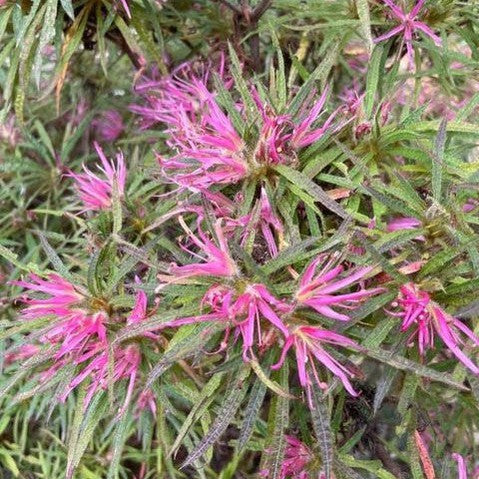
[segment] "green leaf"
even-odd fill
[[[131,414],[127,411],[115,422],[117,423],[113,435],[113,441],[111,453],[111,460],[108,472],[107,479],[117,479],[119,476],[120,463],[125,446],[126,441],[128,437],[128,428],[131,424]]]
[[[56,271],[64,278],[68,280],[72,281],[72,276],[69,271],[54,249],[50,245],[45,236],[41,231],[35,231],[40,240],[40,242],[45,253]]]
[[[341,462],[346,465],[355,468],[359,468],[367,471],[373,473],[375,478],[382,479],[397,479],[394,475],[382,468],[382,462],[378,460],[375,461],[363,460],[358,459],[350,455],[343,454],[340,457]]]
[[[2,41],[4,34],[9,23],[10,17],[12,13],[14,7],[9,8],[3,8],[0,12],[0,42]],[[3,42],[3,47],[1,48],[5,48],[5,47]],[[15,38],[11,40],[15,41]],[[1,61],[0,64],[1,66]]]
[[[208,328],[218,328],[218,325],[204,324],[198,325],[184,326],[176,333],[172,340],[168,349],[160,360],[158,361],[149,374],[146,382],[145,389],[150,388],[156,380],[174,364],[179,360],[198,352],[199,348],[204,345],[204,338],[202,333]]]
[[[286,444],[285,439],[285,433],[289,423],[289,402],[287,397],[275,396],[272,402],[268,422],[268,437],[265,451],[262,456],[261,470],[268,471],[268,479],[280,479]],[[281,387],[288,392],[288,383],[289,371],[288,362],[285,361],[279,373]]]
[[[112,197],[112,203],[113,225],[113,234],[117,234],[121,231],[122,225],[122,207],[117,176],[115,175],[113,180]]]
[[[323,470],[327,479],[331,479],[332,475],[334,455],[334,443],[331,428],[330,417],[328,407],[328,397],[320,389],[315,382],[311,387],[311,393],[312,403],[310,406],[313,428],[318,442],[321,453],[322,465]]]
[[[235,81],[235,85],[246,107],[246,116],[251,119],[259,114],[258,109],[254,100],[251,94],[250,89],[245,81],[240,61],[232,45],[228,42],[228,49],[231,62],[231,72]]]
[[[302,173],[285,165],[277,165],[273,168],[286,179],[309,194],[314,200],[319,202],[328,209],[343,218],[347,218],[349,215],[338,203],[331,199],[323,189]]]
[[[280,46],[278,38],[276,34],[274,25],[270,23],[269,26],[271,36],[276,53],[276,56],[278,64],[278,68],[275,75],[276,81],[275,87],[277,99],[277,107],[279,111],[282,111],[286,105],[287,97],[287,88],[285,72],[285,66],[283,54]]]
[[[104,394],[98,394],[91,402],[86,412],[83,411],[83,396],[80,395],[77,402],[77,409],[75,414],[81,414],[82,419],[80,427],[75,431],[76,433],[69,445],[68,450],[66,478],[71,479],[92,438],[99,423],[107,409],[108,403]],[[82,413],[78,412],[81,408]]]
[[[419,385],[419,377],[415,375],[410,374],[405,377],[397,408],[398,413],[402,416],[404,416],[407,410],[413,401],[417,388]]]
[[[479,126],[472,123],[453,121],[447,123],[446,131],[453,133],[461,133],[471,135],[479,135]],[[430,121],[425,121],[412,123],[409,127],[412,130],[417,132],[430,131],[434,132],[439,130],[441,123],[439,120],[432,120]]]
[[[259,417],[261,409],[266,393],[267,389],[263,381],[258,378],[257,377],[249,393],[249,399],[244,411],[243,420],[237,443],[237,448],[240,453],[243,450],[248,442],[253,432],[255,424]]]
[[[366,118],[371,119],[375,99],[377,94],[380,75],[381,60],[383,53],[383,48],[378,45],[375,47],[371,57],[367,74],[366,83],[366,88],[364,100],[364,110]],[[366,10],[369,12],[367,5],[367,0],[360,0],[364,3],[366,3]]]
[[[443,119],[441,122],[436,139],[435,144],[435,149],[432,164],[432,187],[433,197],[437,203],[441,204],[442,180],[443,167],[444,159],[444,152],[446,140],[446,136],[447,120]]]
[[[396,369],[388,366],[386,366],[384,371],[376,385],[376,387],[373,404],[373,408],[374,414],[377,414],[386,396],[389,392],[392,385],[397,376],[398,372]],[[409,377],[413,377],[412,375]]]
[[[57,14],[58,0],[47,0],[47,5],[40,35],[39,43],[37,47],[33,69],[34,77],[38,90],[40,87],[40,83],[41,69],[44,56],[43,51],[46,46],[51,42],[55,35],[55,25]]]
[[[72,0],[60,0],[62,6],[64,10],[71,19],[74,20],[74,12],[72,2]]]
[[[435,370],[388,351],[383,350],[378,348],[374,350],[370,349],[363,350],[366,355],[379,361],[401,370],[411,372],[425,378],[448,385],[463,391],[468,391],[468,388],[462,384],[455,381],[449,374],[441,372]]]
[[[253,359],[248,362],[257,376],[270,390],[274,392],[278,395],[285,398],[295,399],[295,396],[282,389],[276,382],[270,379],[265,373],[257,361]]]
[[[236,378],[230,386],[229,392],[222,403],[217,413],[215,421],[207,433],[198,444],[183,463],[180,468],[182,469],[195,462],[202,457],[208,450],[220,437],[234,419],[234,417],[242,402],[247,389],[243,383],[249,375],[249,368],[243,368]]]
[[[196,400],[192,409],[185,420],[180,429],[176,434],[175,441],[169,452],[170,457],[174,453],[181,444],[181,442],[194,422],[203,416],[206,412],[209,405],[214,398],[212,395],[220,385],[223,377],[223,373],[215,373],[210,379],[206,385],[202,389],[200,394]]]
[[[373,41],[371,33],[371,24],[368,0],[356,0],[356,7],[361,24],[360,25],[360,31],[363,37],[366,41],[367,48],[370,54],[373,49]]]

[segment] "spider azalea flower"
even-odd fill
[[[238,271],[236,265],[230,255],[225,236],[221,227],[221,220],[218,220],[215,225],[215,232],[218,242],[217,246],[203,231],[199,223],[197,228],[198,234],[194,235],[181,216],[177,219],[187,234],[191,242],[194,246],[198,247],[202,254],[195,253],[185,247],[182,248],[192,255],[204,261],[203,262],[179,266],[173,263],[169,269],[170,278],[166,278],[166,282],[169,282],[184,278],[195,276],[209,276],[232,277],[236,275]]]
[[[385,40],[402,33],[406,47],[410,64],[413,64],[414,58],[414,53],[412,41],[415,32],[420,31],[432,39],[437,46],[441,46],[442,43],[440,38],[423,22],[416,19],[426,0],[419,0],[415,5],[410,12],[406,13],[397,5],[391,0],[383,0],[386,5],[390,8],[392,14],[400,24],[388,32],[376,38],[373,42],[378,43]]]
[[[413,283],[408,283],[401,286],[397,300],[391,306],[399,308],[399,312],[390,313],[402,318],[401,332],[413,329],[410,340],[417,338],[420,355],[424,355],[427,349],[433,348],[436,333],[450,351],[471,371],[475,374],[479,374],[479,368],[461,350],[458,346],[464,343],[461,334],[472,341],[474,345],[479,346],[479,338],[462,322],[447,313],[437,304],[431,300],[429,294],[421,290]]]
[[[215,184],[233,184],[243,179],[249,174],[247,162],[244,157],[245,144],[230,120],[217,103],[214,95],[207,89],[207,77],[202,79],[191,74],[185,78],[173,78],[169,82],[158,84],[166,91],[158,91],[159,98],[155,95],[148,95],[147,100],[150,104],[149,108],[135,106],[131,108],[144,118],[146,126],[157,121],[166,124],[166,130],[169,135],[168,145],[179,153],[171,157],[157,156],[164,175],[170,181],[178,185],[181,190],[186,189],[196,192],[204,190]]]
[[[255,208],[259,209],[259,214],[253,212],[245,216],[246,224],[242,234],[242,246],[246,244],[250,238],[250,235],[261,232],[266,247],[270,257],[275,257],[278,253],[278,246],[277,242],[282,242],[284,234],[284,228],[280,219],[273,209],[273,208],[264,187],[262,187],[260,197],[257,202]]]
[[[321,472],[317,475],[310,471],[310,464],[315,458],[313,451],[295,436],[285,435],[286,445],[283,462],[281,466],[280,479],[325,479],[325,475]],[[270,473],[267,469],[260,472],[260,477],[269,477]]]
[[[112,142],[116,140],[121,134],[125,128],[121,115],[115,110],[106,110],[99,115],[99,117],[92,121],[92,125],[97,133],[99,140],[107,142]]]
[[[47,315],[66,316],[70,314],[76,305],[85,300],[85,296],[78,291],[71,283],[60,276],[56,274],[49,274],[45,280],[34,274],[30,274],[30,281],[16,281],[12,283],[29,291],[24,301],[28,306],[24,308],[21,314],[23,319],[33,319],[42,317]],[[29,295],[32,291],[46,294],[49,297],[41,298],[33,297]]]
[[[125,399],[119,413],[123,412],[131,401],[141,359],[140,350],[136,344],[121,345],[113,346],[111,354],[108,345],[106,324],[109,316],[103,311],[91,312],[86,309],[88,299],[70,283],[60,276],[51,274],[46,281],[32,274],[32,282],[20,281],[13,283],[29,290],[24,300],[28,305],[21,313],[22,318],[28,320],[53,315],[54,321],[34,336],[38,344],[25,344],[17,351],[7,353],[7,361],[26,359],[40,352],[45,344],[53,346],[52,355],[54,362],[52,366],[41,373],[40,377],[42,381],[48,381],[64,367],[72,364],[81,367],[80,371],[71,381],[59,397],[60,401],[64,401],[77,386],[88,378],[90,382],[88,386],[84,404],[85,409],[98,391],[108,387],[108,381],[116,382],[125,378],[129,379]],[[147,299],[144,291],[139,291],[136,295],[134,307],[126,319],[126,324],[135,324],[147,319]],[[29,296],[31,292],[45,294],[50,297],[40,299]],[[145,333],[145,337],[156,339],[153,334]],[[112,375],[109,370],[109,365],[113,364]]]
[[[346,321],[351,318],[345,314],[335,309],[348,310],[354,309],[359,303],[368,298],[383,291],[383,288],[366,289],[361,285],[358,291],[346,293],[340,293],[340,291],[352,286],[364,279],[373,269],[372,267],[355,268],[345,271],[345,266],[338,264],[338,255],[321,254],[308,266],[301,277],[295,297],[298,304],[311,307],[324,316],[335,320]],[[348,274],[343,275],[344,271]]]
[[[295,152],[300,149],[309,146],[323,137],[330,127],[337,114],[339,109],[330,114],[321,126],[317,126],[317,121],[323,112],[327,97],[330,89],[325,90],[309,111],[303,104],[299,121],[294,122],[290,115],[277,115],[271,106],[261,100],[254,87],[251,92],[262,117],[262,123],[254,155],[254,159],[257,167],[266,164],[286,164],[295,159]]]
[[[83,164],[84,173],[77,174],[72,172],[68,175],[73,178],[75,182],[75,186],[84,205],[84,211],[93,210],[105,210],[111,208],[114,183],[116,182],[119,195],[123,197],[126,178],[126,168],[122,152],[117,154],[116,164],[112,161],[108,161],[99,145],[95,142],[94,146],[101,161],[102,165],[98,167],[105,175],[106,179],[101,178],[95,174],[85,166]]]
[[[307,326],[298,326],[288,336],[283,347],[280,359],[277,364],[273,365],[271,369],[279,369],[285,361],[288,351],[293,347],[295,352],[299,379],[301,386],[306,389],[309,404],[312,408],[311,388],[314,380],[320,388],[324,390],[328,389],[328,384],[324,382],[320,379],[320,374],[315,363],[316,361],[321,364],[340,380],[347,391],[353,396],[358,396],[350,381],[355,376],[354,372],[343,365],[337,360],[333,356],[324,346],[328,344],[345,347],[356,350],[360,350],[360,346],[354,341],[340,334],[317,327]]]
[[[281,479],[289,477],[293,479],[309,479],[310,475],[306,468],[311,461],[313,460],[314,456],[311,450],[302,442],[294,436],[286,435],[285,437],[287,445],[286,446],[285,453],[281,469]],[[321,479],[322,475],[318,478]]]
[[[129,379],[126,394],[123,404],[119,410],[119,416],[125,411],[133,396],[135,383],[138,375],[138,371],[141,360],[141,355],[138,346],[134,344],[130,344],[125,347],[114,347],[111,360],[109,350],[103,347],[100,349],[94,344],[91,349],[86,351],[75,360],[75,364],[82,364],[92,359],[75,378],[70,383],[60,398],[63,402],[73,390],[80,384],[88,378],[90,378],[90,382],[88,386],[83,405],[86,409],[92,398],[98,391],[107,389],[109,382],[115,383],[125,378]],[[112,361],[113,366],[112,373],[109,372],[109,365]]]
[[[261,118],[256,133],[255,145],[250,148],[237,128],[239,122],[249,123],[245,113],[250,108],[240,102],[236,105],[236,114],[225,113],[216,100],[216,95],[209,87],[207,74],[201,76],[191,73],[161,82],[148,82],[139,90],[146,99],[147,106],[133,106],[132,110],[140,115],[146,127],[158,122],[164,123],[169,136],[168,145],[178,153],[172,157],[157,156],[165,178],[178,185],[180,190],[203,191],[216,184],[235,184],[252,175],[262,174],[268,165],[286,164],[296,160],[296,150],[307,147],[322,137],[330,127],[336,115],[335,111],[319,126],[318,121],[323,111],[328,93],[326,89],[312,107],[303,106],[295,120],[289,115],[276,114],[273,107],[260,97],[253,85],[249,87]]]
[[[107,317],[105,313],[101,311],[92,313],[85,309],[87,298],[81,293],[68,281],[56,274],[51,274],[44,280],[35,275],[31,275],[31,281],[18,281],[13,283],[28,290],[23,300],[27,305],[21,313],[21,319],[30,320],[47,316],[52,316],[53,320],[39,332],[34,334],[35,339],[39,344],[33,344],[23,347],[22,354],[15,354],[19,358],[25,358],[40,351],[40,345],[50,345],[57,349],[52,351],[52,356],[55,360],[55,364],[42,375],[44,379],[50,378],[73,356],[77,357],[83,354],[85,350],[89,348],[91,344],[106,345],[106,329],[105,324]],[[46,294],[46,298],[39,298],[31,295],[32,292]]]
[[[411,217],[396,217],[387,223],[386,228],[386,232],[391,232],[407,230],[412,230],[419,229],[423,227],[423,222],[417,218]],[[425,241],[425,237],[422,235],[418,235],[415,240],[421,241]]]
[[[202,305],[210,306],[211,312],[201,315],[177,319],[169,322],[163,323],[161,327],[176,327],[188,324],[207,322],[214,322],[226,324],[226,335],[221,345],[220,350],[226,347],[231,328],[234,328],[235,337],[241,336],[243,341],[242,347],[243,351],[243,359],[247,361],[254,356],[253,346],[263,347],[267,344],[272,332],[271,328],[266,334],[263,334],[262,319],[266,320],[275,330],[280,331],[285,337],[290,333],[280,317],[282,313],[291,313],[291,305],[274,297],[263,284],[249,284],[244,288],[243,292],[239,294],[229,287],[216,285],[209,289],[202,301]]]

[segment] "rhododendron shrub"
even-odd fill
[[[479,478],[479,114],[479,12],[474,2],[418,0],[131,0],[18,2],[0,0],[0,347],[0,477],[71,479],[104,478],[432,479]]]

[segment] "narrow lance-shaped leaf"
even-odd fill
[[[173,455],[181,443],[188,431],[194,423],[194,421],[201,417],[207,409],[211,401],[214,397],[212,396],[220,385],[223,377],[223,373],[215,373],[201,391],[200,395],[194,405],[177,434],[174,443],[169,452],[169,456]]]
[[[381,58],[383,53],[383,48],[377,45],[374,49],[369,66],[367,75],[366,86],[366,90],[364,100],[364,107],[366,118],[370,119],[372,114],[374,102],[377,94],[380,77]],[[365,9],[369,12],[367,5]],[[363,1],[367,4],[367,1]]]
[[[208,432],[190,454],[181,466],[181,470],[193,463],[202,457],[208,450],[219,438],[224,432],[233,420],[236,413],[239,408],[246,393],[247,388],[244,382],[249,374],[249,368],[244,367],[234,380],[229,393],[225,398],[216,415],[216,419]]]
[[[368,356],[390,365],[391,366],[398,369],[411,372],[423,377],[429,379],[451,386],[460,390],[467,391],[468,388],[454,380],[449,374],[440,372],[422,365],[403,357],[381,349],[368,349],[364,351]]]
[[[289,421],[289,401],[287,397],[275,396],[270,411],[268,425],[268,438],[265,450],[262,457],[261,470],[271,479],[280,479],[286,444],[285,438],[285,434]],[[289,368],[286,360],[279,372],[281,386],[284,390],[288,391],[288,386]]]
[[[315,383],[312,387],[312,403],[310,406],[313,428],[318,442],[321,453],[322,465],[323,470],[327,479],[331,479],[334,454],[334,444],[330,421],[330,417],[328,407],[328,398],[319,388]]]
[[[305,175],[298,171],[284,165],[277,165],[274,169],[289,181],[306,192],[328,209],[343,218],[347,218],[349,215],[337,202],[330,198],[324,190]]]
[[[249,399],[244,411],[244,416],[237,444],[237,449],[241,452],[245,447],[253,432],[255,424],[258,419],[263,402],[266,394],[267,388],[263,381],[257,378],[254,383],[254,384],[249,393]]]
[[[362,35],[366,42],[367,48],[370,53],[373,49],[373,41],[371,33],[371,24],[368,0],[356,0],[356,6],[360,22],[360,31]]]
[[[432,165],[432,188],[433,198],[439,203],[441,202],[442,182],[444,163],[444,152],[447,135],[446,137],[447,120],[444,118],[440,125],[436,139]]]
[[[125,445],[128,435],[128,429],[132,422],[131,418],[131,414],[127,412],[120,418],[115,428],[115,431],[113,437],[112,451],[111,452],[112,455],[109,469],[107,479],[117,479],[119,476],[120,463]]]
[[[145,388],[146,389],[150,388],[155,381],[177,361],[195,353],[201,345],[204,345],[204,338],[202,334],[207,328],[218,328],[217,325],[202,324],[200,325],[195,325],[192,329],[185,325],[182,329],[176,333],[180,338],[164,355],[156,364],[148,376]]]

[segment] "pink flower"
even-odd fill
[[[236,219],[237,226],[243,227],[241,246],[246,244],[252,234],[256,235],[258,228],[261,232],[270,256],[275,257],[278,253],[278,249],[275,234],[282,239],[284,232],[284,228],[281,221],[274,211],[270,202],[268,196],[264,187],[261,187],[261,197],[256,204],[256,208],[259,208],[260,212],[254,211],[238,221]],[[245,220],[245,228],[241,223]]]
[[[8,117],[5,121],[0,124],[0,142],[4,142],[8,144],[13,149],[18,143],[20,139],[20,133],[19,129],[15,126],[15,118],[13,115]],[[0,7],[2,6],[0,2]]]
[[[288,330],[273,308],[282,313],[287,313],[291,311],[291,306],[275,298],[267,289],[264,285],[259,284],[247,285],[244,293],[238,296],[235,302],[228,309],[229,316],[233,318],[233,323],[237,328],[243,339],[243,358],[248,361],[248,352],[251,352],[255,343],[254,338],[256,330],[257,338],[257,346],[262,347],[262,338],[260,322],[261,317],[265,318],[272,325],[279,330],[286,336],[289,334]]]
[[[304,105],[300,112],[301,119],[299,123],[295,123],[289,115],[276,115],[272,107],[263,102],[254,88],[251,91],[262,116],[262,124],[254,155],[258,166],[263,164],[286,164],[294,160],[297,150],[308,146],[321,138],[330,127],[338,111],[333,112],[326,120],[321,127],[312,128],[322,113],[329,92],[327,88],[318,100],[310,110]]]
[[[139,290],[136,295],[135,299],[135,303],[133,308],[130,314],[127,318],[126,323],[128,325],[134,324],[138,324],[147,319],[147,297],[145,291]],[[155,333],[151,332],[146,332],[142,335],[151,339],[158,339],[158,337]]]
[[[14,281],[13,284],[27,289],[31,291],[35,291],[49,295],[49,297],[41,299],[33,297],[26,297],[25,302],[29,305],[21,312],[23,319],[33,319],[42,317],[48,315],[65,316],[71,314],[72,308],[85,300],[84,296],[76,290],[72,284],[57,274],[50,274],[45,281],[36,275],[30,274],[31,282],[25,281]]]
[[[106,343],[106,314],[101,311],[91,313],[86,308],[86,297],[77,291],[75,287],[63,278],[55,274],[50,274],[47,281],[31,274],[32,282],[18,281],[13,283],[29,290],[25,299],[27,306],[21,313],[21,317],[28,320],[48,316],[53,316],[53,320],[39,332],[30,334],[32,338],[42,344],[53,345],[57,351],[51,353],[56,363],[42,375],[44,380],[51,378],[61,367],[73,358],[79,358],[92,348],[104,347]],[[22,350],[24,354],[14,353],[19,358],[26,357],[40,350],[36,344],[24,345]],[[32,291],[46,294],[50,297],[39,299],[28,295]]]
[[[401,286],[397,301],[393,303],[393,307],[398,307],[401,311],[392,314],[402,318],[401,331],[406,332],[410,327],[414,329],[411,335],[410,340],[417,336],[420,355],[424,355],[426,350],[434,347],[434,337],[436,333],[448,348],[456,357],[460,361],[475,374],[479,374],[479,368],[459,349],[459,345],[465,342],[460,336],[461,333],[473,341],[474,345],[479,346],[479,338],[464,324],[444,311],[439,305],[432,301],[427,293],[421,290],[413,283],[408,283]]]
[[[40,348],[38,346],[31,344],[24,344],[19,347],[8,352],[5,356],[5,363],[10,364],[20,360],[24,360],[29,358],[40,352]]]
[[[479,202],[478,200],[473,198],[469,198],[463,206],[463,212],[468,213],[475,210],[479,206]]]
[[[155,396],[151,389],[147,389],[142,391],[139,396],[136,405],[138,412],[140,412],[147,408],[149,408],[153,416],[156,416],[157,407],[156,404]]]
[[[332,122],[336,115],[338,110],[332,113],[326,120],[321,127],[313,128],[312,127],[322,112],[326,101],[329,90],[326,88],[318,100],[305,116],[299,124],[295,125],[291,139],[292,146],[296,149],[306,147],[319,140],[331,126]],[[303,105],[303,110],[306,108]]]
[[[80,371],[61,394],[60,400],[64,401],[71,392],[81,383],[88,378],[90,382],[88,387],[84,406],[86,407],[98,390],[107,389],[110,380],[114,383],[125,378],[129,379],[124,402],[119,411],[121,415],[130,402],[133,393],[141,358],[140,350],[137,344],[119,345],[113,344],[113,349],[109,348],[107,334],[107,322],[110,318],[105,311],[92,311],[87,297],[77,291],[73,285],[58,275],[50,274],[47,281],[31,274],[32,282],[18,281],[13,283],[29,290],[24,300],[28,305],[22,312],[22,317],[27,320],[52,315],[54,319],[42,329],[31,333],[30,337],[39,344],[26,344],[6,355],[9,362],[28,358],[41,351],[41,345],[50,345],[54,364],[40,374],[40,381],[48,381],[63,368],[69,365],[81,366]],[[136,294],[134,307],[126,319],[126,324],[136,324],[147,319],[147,296],[142,290]],[[31,291],[45,294],[49,297],[40,299],[30,296]],[[158,339],[153,333],[145,333],[144,337]],[[112,374],[108,371],[112,360],[113,364]]]
[[[129,18],[131,18],[131,14],[128,3],[128,0],[117,0],[120,2],[128,17]]]
[[[386,232],[391,232],[405,230],[412,230],[422,228],[422,221],[416,218],[412,217],[398,217],[388,222],[386,228]],[[421,241],[425,241],[425,237],[423,235],[419,235],[414,239]]]
[[[55,324],[44,336],[49,342],[61,344],[59,349],[55,355],[55,359],[60,359],[66,355],[73,355],[80,356],[90,341],[96,344],[100,344],[104,345],[106,342],[106,328],[104,324],[107,318],[105,313],[99,312],[89,315],[82,311],[73,311],[69,317]]]
[[[71,392],[74,389],[86,379],[90,377],[90,381],[85,398],[84,406],[86,409],[92,398],[98,391],[107,389],[109,382],[109,355],[108,350],[103,348],[100,352],[95,346],[92,349],[76,359],[75,363],[80,364],[88,360],[93,357],[89,364],[73,379],[63,394],[61,398],[64,401]],[[124,401],[122,406],[119,410],[119,416],[123,413],[130,402],[132,397],[141,359],[141,355],[138,346],[133,343],[125,347],[116,347],[113,351],[113,370],[111,376],[111,381],[115,383],[125,378],[129,379],[128,385]]]
[[[84,211],[91,210],[96,210],[109,209],[112,204],[112,194],[115,181],[117,183],[119,195],[123,197],[126,178],[126,168],[122,152],[117,154],[117,164],[108,161],[99,145],[96,142],[94,145],[102,163],[103,167],[98,167],[105,175],[107,179],[102,179],[96,175],[83,165],[84,173],[79,174],[71,173],[69,174],[75,181],[77,189],[85,207]]]
[[[230,255],[226,240],[221,227],[221,220],[218,220],[215,225],[215,232],[218,242],[218,246],[204,234],[199,223],[197,228],[198,236],[194,234],[181,217],[178,218],[181,225],[187,233],[189,238],[194,245],[198,247],[203,256],[184,248],[188,252],[204,261],[205,262],[192,264],[183,266],[171,265],[169,272],[173,277],[180,278],[184,278],[192,276],[215,276],[232,277],[236,275],[238,271],[236,266]]]
[[[332,307],[350,310],[355,308],[360,302],[370,297],[383,291],[383,288],[366,289],[361,286],[359,290],[351,293],[335,294],[340,291],[355,284],[362,279],[374,269],[370,267],[355,268],[347,271],[345,276],[341,278],[341,274],[346,270],[344,266],[338,264],[338,256],[323,254],[317,257],[305,270],[300,280],[299,287],[295,296],[298,304],[311,307],[324,316],[341,321],[346,321],[350,319],[346,314],[338,312]],[[319,264],[321,267],[320,273],[316,273]]]
[[[314,380],[320,388],[326,390],[329,386],[321,380],[315,363],[315,359],[324,366],[341,381],[346,390],[353,396],[359,395],[353,388],[349,379],[354,377],[354,373],[340,363],[324,348],[323,344],[331,344],[337,346],[342,346],[357,350],[361,348],[357,343],[350,339],[337,333],[316,327],[308,326],[299,326],[289,335],[284,345],[279,362],[271,367],[278,370],[284,362],[288,351],[294,346],[297,364],[299,380],[302,387],[306,388],[309,405],[312,406],[311,391],[312,382],[311,375],[311,371]],[[306,368],[308,364],[310,371]]]
[[[453,453],[451,457],[457,461],[458,469],[458,479],[468,479],[467,476],[467,472],[466,463],[463,456],[457,453]]]
[[[147,301],[147,297],[145,292],[140,290],[136,294],[134,307],[127,319],[127,324],[137,324],[143,321],[146,317]]]
[[[402,32],[404,37],[404,43],[406,44],[407,52],[410,64],[413,64],[414,58],[414,52],[412,43],[414,32],[419,30],[431,38],[437,46],[441,46],[442,43],[440,38],[423,22],[416,20],[416,18],[424,4],[426,0],[419,0],[408,14],[406,13],[391,0],[383,0],[385,4],[390,7],[392,15],[401,23],[399,25],[388,32],[375,39],[375,43],[381,42],[394,36]]]
[[[302,442],[293,436],[287,435],[285,437],[287,443],[281,470],[281,479],[291,478],[292,479],[313,479],[313,476],[306,469],[308,465],[314,458],[313,452]],[[317,478],[322,479],[322,474]]]
[[[260,209],[260,227],[264,238],[267,244],[271,257],[275,257],[278,253],[278,247],[277,247],[273,230],[281,237],[284,233],[284,229],[283,225],[278,217],[274,212],[265,189],[261,188]]]
[[[208,85],[209,73],[198,76],[189,68],[183,68],[175,76],[159,82],[148,81],[137,90],[145,95],[148,106],[133,106],[132,110],[141,115],[145,127],[160,122],[164,123],[169,137],[167,144],[178,153],[168,158],[158,157],[165,177],[183,189],[202,192],[216,184],[235,184],[251,176],[264,175],[268,165],[285,164],[297,161],[297,150],[308,146],[321,138],[330,127],[337,111],[330,115],[320,127],[316,125],[324,106],[328,91],[324,92],[311,109],[304,104],[295,122],[290,115],[278,115],[273,108],[260,97],[254,86],[250,86],[250,92],[261,115],[256,131],[250,135],[256,140],[251,146],[246,143],[235,126],[239,120],[248,122],[246,112],[249,107],[241,102],[235,104],[236,122],[232,120],[233,112],[225,113],[216,100],[216,96]]]
[[[319,474],[308,471],[308,466],[315,458],[314,453],[302,442],[294,436],[285,435],[286,445],[283,462],[281,468],[280,479],[325,479],[325,475],[321,472]],[[264,470],[259,473],[260,477],[269,478],[270,474],[269,470]]]
[[[232,325],[235,329],[236,337],[241,335],[243,342],[243,357],[245,361],[254,356],[252,349],[255,345],[261,348],[264,344],[261,322],[263,318],[286,336],[290,333],[278,314],[291,312],[291,306],[283,301],[279,300],[272,295],[263,284],[250,284],[245,287],[244,292],[237,294],[234,290],[227,287],[217,286],[211,287],[203,299],[202,305],[209,305],[212,311],[203,315],[181,318],[162,324],[161,327],[177,327],[183,325],[204,322],[219,322],[227,324],[227,338]],[[222,349],[226,344],[226,340],[222,343]]]
[[[412,217],[399,217],[394,219],[388,223],[386,229],[388,232],[392,232],[400,230],[409,229],[416,229],[422,227],[422,222],[416,218]]]
[[[247,176],[248,167],[243,156],[244,143],[228,117],[221,109],[217,103],[214,95],[208,90],[207,83],[209,74],[206,70],[201,77],[197,76],[189,64],[181,67],[173,77],[157,82],[148,81],[138,89],[143,92],[150,107],[133,106],[132,110],[142,116],[145,127],[157,122],[166,124],[169,137],[167,144],[179,153],[171,158],[158,157],[161,166],[166,178],[175,183],[182,189],[189,189],[193,191],[203,190],[214,184],[226,184],[235,183]]]
[[[93,121],[92,124],[98,137],[105,142],[112,142],[118,138],[121,134],[125,128],[123,122],[121,115],[115,110],[107,110],[102,112],[100,116]]]
[[[339,97],[344,103],[342,106],[342,110],[347,113],[354,116],[360,116],[362,113],[361,108],[363,99],[365,95],[364,93],[360,94],[359,91],[359,86],[357,81],[355,78],[352,85],[344,88],[339,96]]]

